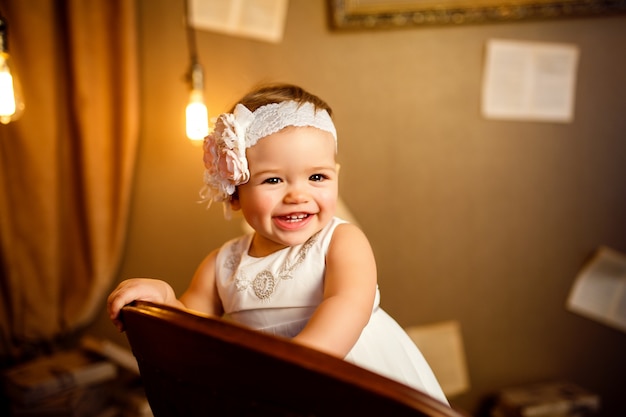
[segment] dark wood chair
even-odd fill
[[[304,417],[341,416],[419,416],[464,417],[460,413],[423,393],[342,360],[284,339],[260,333],[225,320],[200,316],[171,307],[145,302],[136,302],[123,308],[122,315],[127,337],[138,363],[147,398],[156,417],[169,416],[300,416]]]

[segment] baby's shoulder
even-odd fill
[[[332,249],[339,249],[349,248],[356,242],[369,242],[363,231],[355,224],[339,219],[340,221],[334,227],[330,241],[329,242]]]
[[[252,234],[246,234],[231,239],[222,244],[217,253],[218,258],[226,256],[240,255],[246,251],[249,246]]]

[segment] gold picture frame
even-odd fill
[[[386,29],[417,26],[475,24],[561,18],[605,16],[626,13],[626,0],[328,0],[331,28],[339,30],[360,29]]]

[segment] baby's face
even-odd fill
[[[285,247],[303,243],[329,223],[335,214],[338,190],[338,175],[335,157],[335,140],[331,134],[313,127],[298,127],[291,126],[262,139],[255,145],[247,150],[247,157],[251,176],[247,183],[238,187],[238,200],[234,202],[234,209],[241,209],[246,220],[256,232],[250,251],[252,256],[263,256]]]

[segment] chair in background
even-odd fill
[[[147,397],[155,416],[256,416],[322,417],[329,416],[400,416],[464,417],[460,413],[423,393],[337,358],[281,338],[260,333],[222,319],[200,316],[171,307],[145,302],[136,302],[123,308],[122,317],[130,345],[138,363]]]

